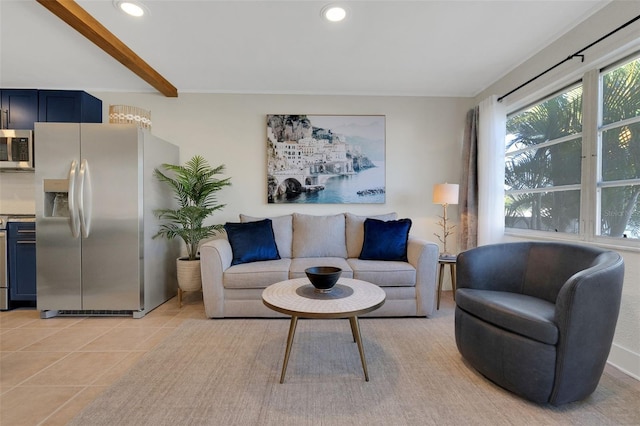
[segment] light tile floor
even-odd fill
[[[205,318],[201,292],[191,292],[184,295],[183,307],[179,308],[175,297],[140,319],[128,317],[59,317],[40,320],[38,311],[31,309],[22,309],[0,312],[0,426],[63,425],[69,421],[82,409],[119,378],[148,351],[164,340],[169,335],[187,318]]]
[[[128,317],[68,317],[40,319],[38,311],[25,309],[0,312],[0,426],[65,425],[85,407],[125,373],[147,352],[160,343],[186,319],[206,319],[201,292],[192,292],[184,294],[183,307],[179,308],[175,297],[140,319]],[[433,316],[452,315],[455,306],[451,291],[443,291],[440,311],[434,311]],[[630,386],[638,387],[638,382],[608,364],[605,371]]]

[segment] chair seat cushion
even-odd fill
[[[456,303],[459,308],[481,319],[498,327],[538,341],[546,344],[555,345],[558,341],[559,331],[554,321],[555,305],[544,300],[529,296],[515,293],[464,288],[456,290]]]

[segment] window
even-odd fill
[[[640,59],[636,58],[600,71],[592,70],[585,73],[583,80],[532,105],[507,117],[507,136],[505,142],[505,226],[512,231],[522,229],[538,232],[562,233],[584,239],[640,239]]]
[[[582,144],[582,86],[578,85],[564,91],[523,111],[509,116],[507,122],[505,177],[505,227],[510,228],[520,228],[543,231],[578,233],[580,220]]]
[[[640,59],[625,64],[603,72],[601,79],[602,102],[601,107],[601,126],[599,130],[600,149],[598,157],[600,162],[598,171],[599,225],[598,234],[604,236],[640,239],[640,66]]]

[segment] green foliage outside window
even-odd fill
[[[626,124],[625,120],[637,119],[640,115],[640,60],[636,60],[604,74],[602,80],[603,110],[602,125],[616,123],[620,124],[602,132],[602,182],[621,181],[631,181],[640,179],[640,122]],[[640,208],[638,201],[640,194],[640,183],[603,188],[601,192],[601,234],[616,237],[626,236],[640,239]]]
[[[505,223],[507,227],[556,232],[579,233],[580,211],[583,187],[581,181],[583,158],[582,133],[583,107],[582,86],[576,86],[507,118],[505,178]],[[635,60],[602,74],[601,121],[597,189],[600,224],[598,232],[602,236],[640,238],[640,60]]]
[[[580,205],[580,192],[563,186],[579,184],[581,175],[582,129],[582,87],[578,86],[558,95],[509,118],[507,122],[506,162],[505,167],[506,205],[506,227],[576,233],[578,228]]]

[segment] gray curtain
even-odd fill
[[[460,216],[459,222],[458,243],[459,250],[462,251],[473,248],[477,246],[478,226],[478,172],[477,163],[479,107],[477,106],[467,113],[463,144],[463,171],[460,185],[459,204],[458,209]]]

